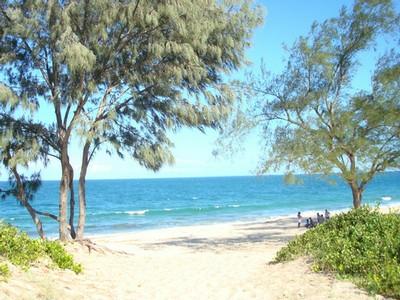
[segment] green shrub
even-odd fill
[[[10,271],[8,265],[5,263],[1,263],[0,266],[0,279],[6,280],[10,275]]]
[[[313,259],[313,269],[319,271],[328,271],[353,280],[356,284],[363,287],[372,292],[400,299],[400,216],[394,213],[384,214],[368,207],[363,207],[335,216],[323,224],[309,230],[289,243],[276,254],[275,262],[280,262],[290,260],[302,255],[310,255]]]
[[[63,247],[59,242],[53,241],[46,241],[45,246],[45,252],[59,268],[64,269],[69,269],[73,271],[77,274],[82,272],[82,266],[79,264],[75,264],[71,255],[67,253]]]
[[[44,257],[49,257],[60,269],[70,269],[76,273],[80,273],[82,270],[81,264],[75,264],[71,255],[67,253],[61,244],[56,241],[50,241],[38,239],[31,239],[27,234],[22,232],[8,224],[0,224],[0,256],[1,256],[7,259],[12,263],[25,269],[29,268],[33,263]],[[0,269],[0,275],[2,273]]]
[[[9,260],[14,264],[25,268],[29,267],[30,264],[39,259],[43,254],[43,242],[39,240],[34,240],[29,238],[27,234],[21,232],[16,228],[6,224],[0,224],[0,255],[1,255]]]

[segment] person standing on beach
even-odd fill
[[[298,224],[298,228],[301,226],[302,216],[301,217],[301,212],[298,212],[297,216]]]
[[[330,213],[326,208],[325,210],[325,218],[327,221],[330,217]]]

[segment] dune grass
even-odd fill
[[[277,253],[275,262],[284,262],[300,256],[310,256],[313,260],[313,270],[318,271],[332,272],[342,278],[350,279],[357,285],[366,289],[371,293],[376,293],[400,299],[400,215],[396,213],[381,214],[378,210],[367,207],[362,207],[333,217],[328,221],[295,238]]]
[[[9,262],[24,269],[28,269],[32,264],[43,258],[48,258],[52,261],[54,265],[62,269],[69,269],[73,271],[77,274],[82,272],[82,266],[74,262],[73,257],[69,254],[66,251],[60,242],[30,238],[27,234],[20,231],[16,228],[8,224],[0,223],[0,257],[4,260],[0,265],[0,278],[5,279],[11,275],[7,264],[5,261]]]

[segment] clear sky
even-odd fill
[[[208,131],[204,134],[193,130],[184,129],[171,136],[175,146],[173,150],[176,162],[173,166],[166,166],[156,173],[139,166],[136,162],[128,158],[122,160],[115,156],[111,157],[104,153],[99,152],[91,163],[88,173],[87,179],[148,178],[177,177],[224,176],[247,175],[253,174],[260,156],[259,138],[254,134],[247,139],[244,145],[244,151],[231,158],[213,157],[212,152],[217,134],[212,131]],[[344,5],[351,5],[353,1],[337,0],[258,0],[257,2],[265,8],[265,20],[263,25],[255,31],[252,45],[247,52],[247,57],[252,63],[249,70],[258,70],[262,58],[271,72],[281,72],[285,55],[282,44],[291,45],[298,36],[307,34],[313,21],[322,21],[328,18],[338,16],[340,7]],[[55,161],[41,172],[42,179],[49,180],[60,180],[59,164]],[[74,147],[69,155],[78,174],[80,164],[79,151]],[[6,174],[1,171],[0,180],[7,180]],[[241,77],[244,70],[232,75],[236,78]],[[362,79],[369,80],[371,75],[367,72]],[[395,5],[399,7],[398,0]]]

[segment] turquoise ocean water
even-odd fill
[[[326,208],[330,210],[349,209],[352,204],[351,190],[338,177],[332,176],[338,182],[333,185],[314,176],[300,176],[304,183],[300,185],[285,185],[282,176],[188,178],[166,179],[99,180],[87,180],[87,219],[86,234],[103,234],[141,230],[155,228],[245,220],[293,215],[302,210],[304,216],[311,215]],[[400,172],[388,172],[379,175],[368,185],[363,197],[363,202],[374,205],[379,202],[383,205],[400,204]],[[19,205],[15,199],[9,198],[0,202],[0,219],[15,225],[35,236],[35,229],[29,216],[25,209]],[[32,202],[35,208],[58,214],[58,181],[45,181]],[[46,232],[51,236],[56,236],[58,231],[57,223],[42,216]],[[391,201],[381,199],[390,195]],[[0,182],[0,186],[6,186],[7,182]]]

